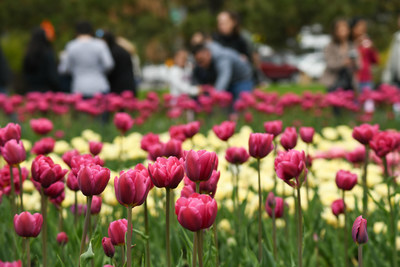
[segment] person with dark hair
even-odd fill
[[[374,47],[373,43],[367,34],[367,20],[360,18],[353,18],[350,23],[351,31],[351,40],[357,48],[360,58],[360,67],[357,73],[358,87],[361,91],[365,89],[373,89],[373,79],[371,70],[371,66],[378,63],[378,52]]]
[[[23,75],[26,91],[57,91],[60,89],[59,78],[57,71],[57,67],[55,54],[50,42],[47,37],[45,31],[41,28],[37,28],[33,30],[23,61]]]
[[[200,44],[193,47],[193,54],[195,58],[197,66],[202,69],[205,74],[210,73],[210,76],[215,75],[215,81],[213,84],[216,89],[220,91],[224,90],[232,93],[234,98],[237,99],[242,91],[251,91],[253,87],[251,64],[241,58],[240,55],[231,49],[225,48],[215,43],[207,43],[205,44]],[[194,76],[199,75],[195,71]],[[193,78],[199,80],[197,76]]]
[[[240,25],[239,18],[238,14],[230,11],[223,11],[218,14],[217,19],[217,32],[212,35],[213,39],[218,43],[225,47],[228,47],[238,52],[238,53],[249,61],[252,61],[251,51],[246,41],[243,37],[240,32]]]
[[[136,97],[137,93],[136,92],[136,86],[134,78],[133,66],[130,54],[123,48],[117,44],[115,37],[111,32],[104,32],[103,38],[107,44],[109,48],[114,61],[114,67],[108,74],[108,80],[110,84],[110,91],[116,93],[120,93],[126,90],[132,91]]]
[[[321,83],[327,87],[329,91],[334,91],[338,89],[349,90],[354,90],[357,86],[354,77],[359,65],[358,60],[358,53],[356,49],[349,39],[350,29],[347,21],[343,19],[339,19],[334,22],[332,29],[332,40],[324,50],[324,55],[326,63],[326,68],[321,78]]]
[[[108,93],[110,90],[110,86],[107,78],[107,74],[114,66],[114,62],[109,49],[104,41],[93,37],[93,28],[89,22],[79,22],[76,26],[76,38],[68,43],[64,53],[61,58],[61,62],[59,66],[59,72],[72,74],[72,92],[81,94],[85,97],[92,97],[98,93]]]
[[[389,52],[389,54],[387,62],[386,67],[383,73],[382,80],[383,82],[388,84],[392,84],[400,88],[400,15],[399,13],[397,20],[398,27],[399,29],[398,31],[394,33],[392,41]],[[400,113],[400,103],[398,109]]]
[[[11,78],[11,71],[10,69],[6,58],[0,46],[0,93],[5,93],[7,87],[10,82]]]

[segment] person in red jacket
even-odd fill
[[[357,73],[358,86],[360,91],[362,91],[365,89],[373,89],[373,83],[372,70],[371,72],[372,65],[377,64],[379,59],[378,57],[378,53],[373,44],[373,43],[367,34],[367,20],[360,18],[355,18],[350,22],[351,30],[351,38],[353,43],[357,47],[360,58],[360,67]]]

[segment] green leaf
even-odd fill
[[[93,253],[92,246],[91,242],[89,242],[89,246],[87,251],[80,256],[80,262],[82,267],[87,265],[86,264],[92,259],[94,259],[95,254]]]

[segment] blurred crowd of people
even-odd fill
[[[76,37],[66,44],[65,48],[58,57],[53,49],[54,29],[50,22],[44,21],[39,28],[33,30],[23,61],[22,73],[26,91],[59,91],[79,93],[88,98],[100,93],[131,91],[136,95],[138,83],[140,79],[140,62],[134,45],[125,38],[115,36],[110,32],[99,29],[95,32],[90,22],[82,21],[76,24]],[[217,90],[230,92],[236,100],[242,92],[250,91],[262,82],[262,73],[258,56],[249,37],[241,30],[239,16],[232,11],[223,11],[218,14],[216,31],[211,33],[197,32],[193,34],[188,47],[178,49],[173,56],[174,65],[169,67],[167,78],[172,96],[177,97],[183,94],[195,97],[203,92],[204,85],[210,85]],[[331,43],[324,50],[326,66],[321,82],[330,92],[339,89],[359,91],[374,88],[372,70],[372,66],[379,62],[378,52],[368,34],[368,22],[362,18],[353,18],[352,20],[338,19],[333,23]],[[386,67],[383,73],[382,82],[400,86],[400,30],[394,34]],[[5,93],[5,87],[10,81],[11,71],[0,48],[0,91]]]

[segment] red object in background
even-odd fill
[[[260,67],[265,76],[274,81],[276,81],[282,79],[288,79],[293,78],[294,75],[300,71],[296,67],[282,60],[274,60],[274,58],[273,57],[271,61],[265,61],[261,62]],[[275,62],[277,61],[282,61],[284,62]]]

